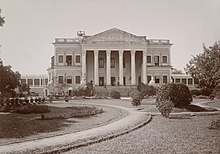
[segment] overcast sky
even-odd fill
[[[151,39],[170,39],[173,44],[171,48],[171,53],[172,65],[178,69],[182,70],[193,56],[203,52],[202,43],[208,46],[212,45],[215,41],[220,40],[220,0],[0,0],[0,7],[2,11],[1,16],[5,17],[6,22],[3,27],[0,27],[0,34],[1,56],[5,65],[11,65],[14,70],[18,71],[22,74],[47,74],[46,70],[50,65],[50,58],[54,53],[53,43],[56,37],[65,37],[72,38],[76,37],[76,33],[81,30],[86,32],[86,35],[92,35],[113,28],[117,28],[136,35],[144,35]]]

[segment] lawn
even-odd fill
[[[49,120],[42,120],[41,118],[41,114],[20,114],[16,113],[8,114],[0,114],[0,138],[22,138],[27,136],[34,135],[40,133],[50,132],[57,131],[64,127],[68,125],[66,122],[66,118],[70,118],[70,117],[66,117],[66,113],[74,113],[71,117],[83,117],[91,115],[87,113],[92,113],[92,115],[97,114],[93,112],[92,111],[96,108],[84,107],[75,107],[67,108],[49,107],[50,113],[46,113],[45,115],[46,117],[50,117]],[[65,117],[62,116],[65,115]]]

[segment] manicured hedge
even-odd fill
[[[192,101],[192,96],[188,87],[184,84],[179,83],[177,84],[173,83],[169,83],[169,84],[162,85],[157,91],[156,103],[157,102],[166,101],[168,100],[174,103],[174,107],[183,107],[189,105]]]

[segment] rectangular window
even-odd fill
[[[125,62],[125,58],[123,56],[123,68],[125,68],[126,67]]]
[[[67,55],[66,58],[66,60],[67,66],[71,66],[72,64],[72,56],[71,55]]]
[[[155,76],[155,83],[160,83],[160,77],[159,76]]]
[[[104,77],[99,77],[99,86],[104,86]]]
[[[126,77],[123,77],[123,83],[125,87],[126,85]]]
[[[59,84],[63,84],[63,76],[58,76],[58,82]]]
[[[163,63],[168,63],[168,59],[167,56],[164,56],[162,57]]]
[[[58,58],[58,63],[63,63],[63,55],[59,55]]]
[[[76,57],[76,63],[80,63],[80,55],[76,55],[75,59]]]
[[[27,79],[27,84],[30,86],[34,85],[33,84],[33,79]]]
[[[48,81],[48,79],[45,79],[45,85],[47,85]]]
[[[154,60],[155,66],[159,66],[159,56],[154,56]]]
[[[115,58],[111,58],[111,68],[115,68]]]
[[[167,83],[168,82],[168,78],[165,74],[163,77],[163,83]]]
[[[188,79],[188,84],[191,85],[193,84],[193,79],[191,78]]]
[[[147,63],[149,63],[150,65],[151,61],[151,56],[147,56]]]
[[[66,82],[67,80],[67,84],[72,84],[72,79],[67,79]]]
[[[21,79],[21,83],[24,84],[26,84],[26,79]]]
[[[100,57],[102,58],[99,58],[99,68],[104,68],[104,58]]]
[[[76,80],[76,84],[80,84],[80,76],[76,76],[75,78]]]
[[[147,76],[147,82],[148,84],[151,80],[151,76]]]
[[[40,84],[40,80],[38,79],[34,79],[34,84],[35,86],[39,86]]]
[[[185,84],[186,84],[186,78],[182,78],[182,83]]]
[[[175,83],[180,83],[180,78],[176,78],[175,81]]]

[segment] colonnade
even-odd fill
[[[136,84],[137,86],[136,79],[136,57],[135,59],[136,50],[130,50],[131,56],[131,85],[135,86]],[[106,85],[109,86],[111,85],[111,50],[105,50],[106,52]],[[99,50],[93,50],[94,52],[94,83],[95,85],[99,85],[99,66],[98,62],[99,58]],[[142,72],[141,76],[142,82],[146,84],[147,82],[147,67],[147,55],[146,51],[142,51]],[[122,86],[123,84],[123,58],[124,50],[117,50],[119,55],[119,85]],[[85,83],[86,81],[86,73],[87,75],[86,68],[86,50],[83,50],[82,53],[82,79]]]

